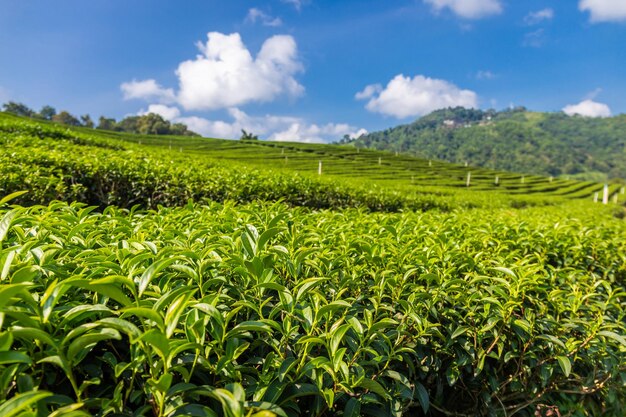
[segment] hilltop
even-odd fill
[[[414,154],[420,157],[458,163],[465,163],[486,168],[554,176],[564,176],[585,180],[603,181],[616,178],[626,178],[626,115],[604,118],[593,118],[578,116],[569,116],[563,113],[542,113],[528,111],[522,107],[504,111],[466,109],[458,107],[436,111],[419,119],[412,123],[362,136],[353,142],[355,146]]]

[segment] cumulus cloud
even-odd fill
[[[626,21],[626,2],[622,0],[579,0],[579,10],[583,11],[588,11],[590,14],[590,18],[592,22],[607,22]]]
[[[424,0],[426,3],[431,5],[433,9],[437,13],[446,8],[450,9],[453,12],[460,17],[467,19],[477,19],[488,16],[498,14],[502,12],[502,6],[499,0]]]
[[[535,12],[530,12],[524,19],[524,23],[530,26],[539,24],[547,20],[552,20],[554,17],[554,10],[550,8],[546,8]]]
[[[304,87],[293,77],[304,69],[298,57],[297,45],[293,37],[286,35],[279,35],[268,38],[263,44],[256,57],[252,56],[237,32],[229,35],[216,32],[210,32],[206,43],[197,44],[201,54],[194,59],[180,63],[176,72],[179,80],[179,89],[177,93],[171,88],[163,88],[153,79],[122,83],[121,88],[125,99],[143,99],[150,102],[156,101],[162,104],[170,104],[177,103],[187,110],[213,110],[239,106],[251,102],[266,102],[271,101],[282,95],[296,97],[304,94]]]
[[[368,99],[372,97],[376,94],[381,92],[383,89],[382,85],[378,84],[372,84],[374,85],[370,85],[366,86],[364,90],[360,92],[356,93],[355,98],[359,100],[361,100]]]
[[[151,113],[157,114],[161,116],[165,119],[169,121],[175,121],[181,114],[180,110],[176,107],[172,107],[160,104],[151,104],[146,111],[143,110],[139,112],[139,115],[145,115]]]
[[[198,45],[202,54],[195,59],[181,63],[176,72],[179,78],[180,88],[177,101],[187,110],[211,110],[236,106],[251,102],[259,102],[270,101],[283,94],[294,97],[303,94],[305,88],[294,79],[294,75],[304,69],[298,59],[296,42],[291,36],[283,35],[274,36],[266,40],[254,59],[243,43],[239,34],[226,35],[211,31],[206,44]]]
[[[240,136],[242,128],[269,140],[303,142],[328,142],[340,139],[347,134],[351,137],[357,137],[368,132],[347,124],[328,123],[323,125],[311,124],[299,117],[267,115],[263,116],[251,116],[237,108],[230,108],[228,111],[231,121],[211,120],[195,116],[191,117],[178,117],[174,121],[186,124],[190,130],[197,132],[205,136],[234,139]]]
[[[175,101],[175,92],[170,88],[166,89],[161,86],[153,79],[147,79],[149,80],[137,81],[135,80],[121,84],[121,88],[125,100],[140,99],[151,101],[157,100],[158,102],[170,103]]]
[[[577,104],[571,105],[566,106],[562,109],[564,113],[571,116],[575,115],[579,115],[589,117],[611,117],[611,111],[608,105],[591,100],[587,99]]]
[[[377,84],[368,86],[355,97],[369,100],[365,107],[370,111],[401,118],[424,115],[438,109],[459,106],[470,108],[477,108],[477,96],[475,92],[468,90],[461,90],[455,85],[444,80],[430,78],[419,75],[412,78],[400,74],[391,80],[384,89]]]
[[[261,10],[257,8],[250,8],[245,20],[246,22],[255,23],[260,22],[263,26],[276,27],[281,26],[283,22],[279,17],[273,17],[267,14]]]
[[[364,134],[369,133],[364,129],[356,129],[355,127],[345,124],[338,124],[330,123],[325,125],[309,124],[296,122],[289,125],[285,130],[273,133],[269,138],[270,140],[281,141],[290,141],[316,143],[323,143],[342,138],[346,134],[352,138],[357,138]]]

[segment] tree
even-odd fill
[[[240,140],[257,140],[259,139],[258,135],[255,135],[250,132],[245,131],[247,130],[242,129],[242,135],[240,138]]]
[[[170,123],[161,116],[157,114],[153,113],[149,113],[149,114],[141,116],[139,118],[137,126],[138,133],[143,134],[168,134],[170,131]]]
[[[17,103],[12,101],[7,102],[3,106],[4,111],[20,116],[29,117],[33,117],[36,113],[31,109],[25,105],[21,103]]]
[[[94,127],[94,123],[89,114],[85,114],[85,115],[80,116],[81,121],[83,126],[90,128],[92,128]]]
[[[116,120],[113,118],[107,118],[103,116],[100,116],[98,126],[96,127],[97,129],[114,131],[118,130]]]
[[[174,135],[189,135],[190,132],[187,130],[187,126],[182,123],[173,123],[171,126],[171,131],[170,133]]]
[[[79,120],[74,116],[68,112],[66,111],[61,111],[61,112],[52,117],[52,121],[56,123],[73,126],[80,126],[81,124]]]
[[[41,109],[38,114],[42,119],[48,120],[52,120],[52,119],[57,113],[55,108],[49,105],[44,105]]]
[[[140,117],[141,116],[130,116],[121,120],[117,125],[118,130],[131,133],[136,133],[138,132],[138,128]]]

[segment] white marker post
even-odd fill
[[[622,187],[621,190],[621,194],[625,194],[626,190],[626,187]]]
[[[288,161],[288,156],[285,155],[285,157],[284,162],[287,163]]]
[[[432,160],[429,160],[429,167],[432,167]]]
[[[615,192],[614,197],[613,199],[615,204],[619,203],[618,202],[618,193],[616,193]]]
[[[500,176],[496,175],[495,180],[495,185],[498,186],[499,184],[499,177]]]
[[[608,204],[609,198],[609,189],[608,184],[605,184],[604,187],[603,192],[603,196],[602,203],[604,204]]]
[[[468,172],[466,182],[466,186],[469,187],[470,187],[471,179],[471,172]]]
[[[381,165],[382,163],[382,159],[380,156],[378,159],[378,164]]]
[[[320,159],[318,167],[318,175],[322,175],[322,162]]]
[[[523,175],[521,178],[521,183],[524,184],[525,182],[525,178]]]
[[[468,167],[468,163],[469,162],[465,161],[465,167]]]
[[[399,154],[398,151],[396,151],[395,154],[396,158]]]
[[[552,177],[554,176],[550,176],[549,178],[549,182],[552,183],[554,178]]]
[[[182,147],[179,148],[179,149],[180,154],[181,153],[183,152]]]
[[[593,202],[596,203],[598,202],[599,193],[597,192],[594,193]]]

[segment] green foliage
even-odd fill
[[[594,193],[603,191],[600,183],[556,180],[447,164],[371,151],[354,152],[353,148],[308,144],[270,143],[263,141],[236,141],[164,136],[138,136],[88,129],[70,129],[51,124],[0,115],[0,195],[20,191],[30,191],[15,202],[22,204],[44,204],[54,200],[79,201],[104,208],[109,205],[129,208],[137,204],[147,208],[155,208],[159,205],[184,205],[188,199],[247,202],[257,200],[275,201],[281,199],[290,204],[319,208],[364,207],[374,211],[422,210],[479,207],[522,207],[561,203],[564,197],[592,199]],[[625,200],[616,182],[610,189],[611,198],[617,195],[619,201]],[[324,159],[324,175],[317,175],[319,159]],[[472,187],[466,187],[466,176],[471,169]],[[499,176],[499,183],[494,182],[494,176]]]
[[[208,199],[216,201],[233,200],[241,202],[260,200],[275,201],[281,199],[291,204],[320,208],[341,207],[366,207],[375,211],[396,211],[405,207],[416,209],[449,208],[449,203],[429,196],[404,197],[396,192],[379,191],[375,193],[369,188],[338,184],[329,180],[312,179],[308,176],[250,169],[236,164],[226,164],[200,157],[195,158],[158,149],[147,152],[134,145],[33,123],[17,123],[11,121],[1,126],[3,147],[0,156],[0,193],[5,194],[26,190],[30,191],[19,197],[15,202],[28,205],[46,203],[55,200],[80,201],[103,208],[110,205],[129,208],[135,205],[152,208],[162,205],[170,206],[183,205],[191,198],[197,201]]]
[[[603,185],[490,171],[347,147],[253,141],[226,141],[165,136],[140,136],[67,127],[0,114],[0,258],[0,416],[206,416],[215,417],[376,416],[520,416],[551,415],[622,417],[626,410],[626,249],[622,183],[611,183],[609,192],[621,204],[593,205],[588,197]],[[318,162],[324,158],[324,175],[317,175]]]
[[[2,107],[4,112],[11,113],[18,116],[28,117],[32,117],[36,115],[36,112],[28,107],[24,104],[10,101],[2,105]]]
[[[111,118],[100,117],[97,129],[139,134],[146,135],[170,135],[193,136],[198,136],[197,134],[188,130],[186,125],[179,123],[171,123],[158,114],[149,113],[141,116],[129,116],[118,122]]]
[[[52,119],[57,113],[55,108],[51,106],[47,105],[44,105],[39,112],[39,115],[42,119],[47,120],[52,120]]]
[[[529,416],[548,408],[573,416],[623,416],[626,399],[626,341],[623,336],[626,317],[626,224],[578,203],[568,205],[569,221],[553,209],[537,208],[513,214],[509,210],[444,213],[369,214],[361,210],[314,211],[277,204],[223,205],[215,204],[145,212],[108,208],[100,214],[82,205],[56,202],[46,207],[0,209],[4,232],[0,244],[0,406],[15,413],[135,416],[281,416],[514,415]]]
[[[171,123],[159,115],[152,113],[140,116],[130,116],[118,122],[113,118],[100,117],[97,128],[103,130],[117,131],[130,133],[164,135],[198,136],[197,134],[188,130],[186,125],[179,123]],[[95,124],[88,113],[78,118],[64,110],[58,113],[55,108],[48,105],[44,106],[38,114],[23,103],[9,102],[2,105],[3,111],[14,115],[51,121],[68,126],[94,128]]]
[[[240,138],[240,140],[257,140],[259,139],[258,135],[255,135],[250,132],[245,131],[247,130],[242,129],[242,134]]]
[[[54,115],[51,119],[53,122],[70,126],[81,126],[81,124],[80,120],[68,112],[66,111],[62,111],[59,113]]]
[[[366,135],[358,139],[355,144],[382,150],[416,153],[423,157],[461,163],[468,161],[473,165],[494,169],[557,176],[574,175],[580,179],[604,181],[608,178],[626,178],[626,155],[623,150],[626,145],[623,133],[626,126],[626,115],[609,118],[590,118],[578,116],[571,117],[561,113],[531,113],[522,108],[501,112],[456,108],[436,111],[410,124]]]

